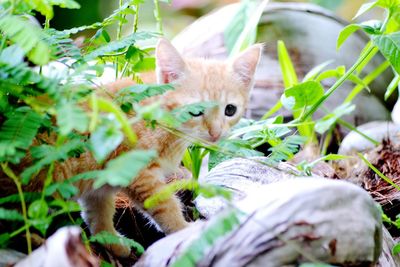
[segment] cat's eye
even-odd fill
[[[236,112],[237,111],[237,107],[235,105],[229,104],[228,104],[225,109],[225,115],[230,117],[233,116]]]
[[[200,111],[197,113],[189,112],[190,115],[194,117],[198,117],[203,115],[204,113],[205,112]]]

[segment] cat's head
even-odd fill
[[[182,131],[209,141],[215,142],[221,137],[225,135],[234,124],[236,124],[243,115],[248,102],[250,90],[252,86],[254,74],[261,54],[261,45],[253,45],[243,52],[231,60],[221,61],[201,59],[191,59],[183,58],[170,42],[162,38],[158,43],[156,49],[156,71],[158,83],[171,83],[176,89],[168,92],[163,98],[167,108],[171,110],[177,107],[198,102],[206,102],[211,101],[216,103],[216,106],[208,109],[203,113],[194,114],[193,118],[179,127]]]

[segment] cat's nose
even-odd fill
[[[211,129],[209,130],[210,140],[213,142],[217,141],[219,139],[221,135],[221,131],[214,131]]]

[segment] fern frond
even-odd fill
[[[44,167],[50,164],[55,161],[61,160],[65,160],[69,157],[69,153],[76,150],[82,149],[84,143],[79,139],[73,139],[67,143],[58,147],[47,145],[43,145],[31,148],[31,154],[35,159],[40,159],[31,166],[25,169],[21,174],[23,184],[27,183],[31,177],[33,175],[37,173]]]
[[[137,32],[139,33],[134,33],[123,38],[119,40],[113,41],[102,46],[91,52],[83,58],[87,61],[92,60],[100,56],[108,56],[106,55],[112,52],[115,52],[123,48],[129,47],[139,40],[144,40],[156,37],[156,34],[151,33],[147,32]]]
[[[138,84],[136,85],[121,89],[116,96],[115,101],[122,105],[123,104],[127,102],[130,103],[135,102],[139,102],[145,99],[146,98],[154,96],[163,94],[168,91],[173,89],[175,88],[171,85],[167,84]]]
[[[21,158],[22,158],[23,154],[19,153],[22,150],[26,150],[31,144],[40,126],[43,119],[42,116],[27,107],[22,107],[7,115],[8,118],[0,128],[0,147],[3,149],[0,149],[0,161],[10,161],[13,163],[18,163]]]
[[[190,114],[197,114],[204,111],[209,108],[215,107],[218,103],[210,101],[208,102],[201,102],[185,105],[181,107],[177,108],[172,111],[172,115],[181,123],[187,122],[189,120],[194,116]]]
[[[34,25],[28,21],[19,16],[6,14],[0,17],[0,31],[4,33],[11,41],[19,45],[25,52],[30,60],[34,63],[40,65],[44,65],[50,60],[51,50],[50,46],[44,41],[44,32],[38,27]]]
[[[144,250],[143,246],[133,240],[130,239],[122,236],[116,236],[109,232],[103,231],[99,233],[90,237],[89,241],[99,243],[103,245],[112,244],[119,244],[133,248],[134,248],[139,255],[143,253],[145,251]]]
[[[113,186],[120,186],[124,187],[129,185],[132,182],[142,169],[146,167],[157,155],[156,151],[152,150],[135,150],[124,154],[108,162],[105,170],[98,172],[97,177],[94,183],[94,187],[98,188],[106,184]]]
[[[0,220],[18,221],[22,221],[24,220],[22,214],[15,210],[11,210],[5,209],[0,207]]]

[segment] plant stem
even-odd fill
[[[116,39],[119,40],[121,37],[122,32],[122,28],[123,24],[121,20],[118,23],[117,35]],[[115,79],[118,79],[118,58],[116,58],[115,61],[115,70],[116,76],[115,74]],[[121,9],[123,4],[123,0],[119,0],[119,9]],[[122,15],[123,19],[124,19],[126,15],[124,15],[126,14]]]
[[[300,118],[300,121],[303,122],[313,114],[327,99],[335,90],[339,88],[349,77],[368,57],[373,51],[375,47],[373,46],[372,46],[366,50],[365,53],[360,56],[356,62],[341,78],[336,81],[334,85],[332,85],[324,95],[305,113],[305,115]]]
[[[347,97],[344,102],[345,103],[349,103],[364,89],[365,85],[367,86],[373,81],[387,69],[390,67],[390,62],[386,61],[385,61],[380,65],[373,71],[363,78],[365,79],[361,80],[363,81],[364,85],[358,84],[360,85],[355,86],[353,90],[351,92]]]
[[[157,25],[157,29],[160,34],[163,35],[162,19],[161,17],[159,5],[159,1],[158,0],[154,0],[154,4],[155,8],[154,11],[154,15]]]
[[[138,28],[138,24],[139,12],[139,4],[137,4],[136,6],[135,4],[135,9],[136,13],[135,14],[133,26],[133,33],[136,33]]]
[[[368,136],[360,131],[355,127],[351,124],[341,119],[337,119],[338,123],[351,130],[357,133],[372,143],[376,146],[380,144],[379,142]]]
[[[32,252],[31,235],[29,228],[30,225],[28,220],[26,203],[25,201],[21,183],[20,184],[20,180],[8,166],[6,162],[1,164],[2,169],[7,176],[12,179],[15,184],[17,188],[21,204],[23,219],[24,217],[24,222],[26,227],[25,231],[26,233],[26,237],[28,253],[29,254]]]

